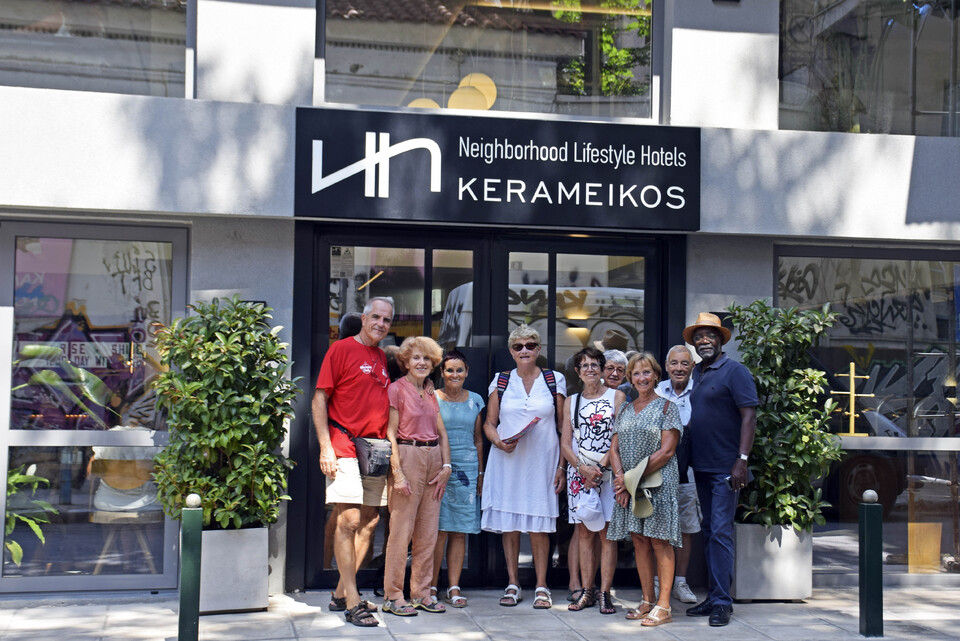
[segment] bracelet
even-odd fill
[[[479,476],[483,476],[484,474],[483,470],[482,472],[481,470],[478,474]]]
[[[614,473],[619,474],[623,473],[623,468],[621,468]]]
[[[559,465],[558,465],[556,469],[559,470],[563,470],[563,466]]]
[[[452,464],[450,463],[444,463],[442,466],[442,467],[451,469],[452,471]]]

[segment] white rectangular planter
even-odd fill
[[[792,527],[777,526],[770,529],[760,525],[736,523],[735,528],[736,559],[733,583],[731,593],[733,598],[741,600],[801,600],[812,596],[812,535],[807,533],[798,534]]]
[[[265,610],[268,605],[268,527],[235,530],[215,530],[203,531],[202,540],[200,595],[200,610],[201,614],[219,612]]]

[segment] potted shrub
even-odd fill
[[[812,528],[826,523],[821,510],[829,505],[814,482],[827,474],[830,464],[841,457],[840,439],[829,432],[827,421],[837,402],[825,397],[829,390],[825,372],[809,367],[808,350],[815,345],[837,319],[826,304],[821,309],[775,308],[763,299],[745,306],[733,305],[727,308],[738,333],[739,351],[743,364],[749,368],[755,378],[759,400],[755,440],[750,458],[754,479],[741,494],[736,546],[737,556],[733,594],[738,599],[802,599],[812,595]],[[775,553],[780,558],[774,561],[769,555]]]
[[[188,493],[201,495],[204,521],[201,578],[201,612],[258,609],[267,607],[267,526],[278,520],[280,503],[286,499],[287,473],[292,463],[280,450],[288,422],[294,415],[292,403],[299,389],[287,375],[290,363],[278,335],[282,327],[269,326],[271,308],[261,303],[247,303],[234,296],[231,300],[199,302],[189,307],[194,313],[160,330],[155,340],[162,364],[169,368],[158,376],[155,386],[158,407],[167,413],[170,444],[156,456],[154,477],[165,513],[178,519]],[[250,594],[239,593],[249,578],[253,583]]]

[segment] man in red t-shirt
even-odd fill
[[[362,627],[377,625],[377,620],[367,613],[356,586],[356,571],[370,547],[379,517],[379,508],[386,504],[385,477],[364,477],[360,475],[354,445],[350,437],[385,438],[389,412],[387,388],[390,383],[385,355],[378,345],[390,329],[394,307],[392,298],[376,297],[368,300],[361,317],[362,327],[358,335],[337,341],[331,346],[322,363],[312,404],[313,417],[320,448],[319,465],[326,478],[326,502],[332,505],[331,519],[337,520],[333,548],[340,574],[340,580],[334,593],[331,608],[344,610],[348,621]]]

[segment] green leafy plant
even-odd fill
[[[756,381],[759,400],[756,435],[751,457],[755,479],[741,495],[741,518],[745,521],[770,526],[779,525],[790,526],[799,531],[811,531],[815,524],[825,524],[822,509],[829,506],[814,482],[826,474],[831,463],[840,459],[841,451],[839,439],[830,433],[827,424],[829,415],[836,407],[836,401],[823,398],[829,387],[824,372],[810,367],[808,352],[835,322],[837,317],[825,304],[821,309],[775,308],[763,299],[745,306],[729,305],[731,319],[738,332],[739,351],[743,362],[751,371]]]
[[[648,66],[650,59],[649,39],[651,32],[652,21],[647,8],[649,4],[640,0],[601,0],[599,7],[605,10],[597,14],[581,11],[581,0],[552,0],[554,18],[564,23],[584,25],[593,32],[594,37],[586,41],[593,50],[590,55],[599,57],[599,79],[594,79],[589,85],[599,85],[593,90],[604,96],[633,96],[646,94],[649,90],[649,78],[635,79],[634,68]],[[581,55],[565,61],[560,67],[562,93],[585,96],[589,93],[588,89],[586,55]],[[623,36],[631,33],[635,35],[635,39],[647,44],[639,47],[619,46]]]
[[[60,347],[41,343],[23,345],[20,349],[19,358],[13,361],[14,368],[29,366],[35,368],[44,367],[33,372],[27,382],[12,387],[12,393],[33,386],[46,388],[70,401],[103,429],[107,429],[108,425],[83,401],[91,402],[116,414],[107,404],[113,392],[100,378],[85,369],[72,365]],[[58,368],[68,377],[66,382],[54,368]],[[71,386],[75,386],[83,398],[75,394]]]
[[[169,445],[155,457],[154,477],[165,512],[174,518],[179,518],[187,494],[196,493],[202,497],[204,524],[225,529],[262,526],[277,521],[280,502],[286,500],[287,472],[293,463],[279,451],[289,421],[294,415],[292,403],[300,388],[286,376],[291,364],[278,337],[281,327],[269,327],[270,308],[260,303],[245,303],[236,296],[229,300],[214,299],[209,303],[199,302],[190,307],[194,313],[157,332],[157,350],[168,369],[160,374],[155,385],[159,407],[168,411],[167,422],[171,432]]]
[[[10,538],[18,522],[27,525],[41,542],[45,544],[45,538],[40,525],[50,523],[49,515],[59,513],[52,505],[44,500],[33,498],[40,485],[49,486],[49,479],[34,475],[35,465],[25,470],[25,464],[8,471],[6,494],[7,506],[5,517],[5,534],[4,547],[9,551],[11,560],[18,566],[22,563],[23,551],[21,546],[17,541]]]

